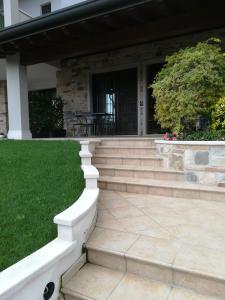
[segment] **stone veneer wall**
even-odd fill
[[[8,121],[7,104],[7,98],[6,85],[6,81],[0,81],[0,133],[2,133],[6,134],[8,129]]]
[[[138,114],[139,134],[145,134],[146,120],[146,95],[147,91],[146,72],[146,65],[156,63],[163,62],[166,55],[170,54],[183,47],[194,44],[198,41],[207,39],[210,37],[218,37],[222,39],[223,47],[225,46],[225,27],[224,29],[209,31],[202,33],[187,35],[180,37],[136,46],[112,51],[104,53],[83,57],[66,59],[61,62],[61,69],[57,74],[57,92],[64,100],[64,105],[65,127],[68,131],[69,135],[71,134],[71,126],[72,120],[76,111],[91,111],[91,74],[100,72],[104,72],[138,66]],[[141,103],[145,104],[142,107]]]
[[[184,171],[185,175],[186,181],[194,183],[197,183],[209,185],[218,185],[225,186],[225,142],[178,142],[156,141],[156,144],[159,156],[161,156],[164,160],[164,168],[180,171]]]

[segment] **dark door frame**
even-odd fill
[[[133,136],[139,136],[139,132],[141,131],[140,126],[139,113],[139,109],[140,89],[140,64],[138,63],[131,63],[129,64],[121,64],[117,66],[111,66],[102,68],[98,68],[94,70],[90,70],[88,73],[88,109],[91,111],[93,111],[93,92],[92,79],[93,75],[98,74],[100,74],[110,72],[122,71],[132,69],[136,69],[137,71],[137,133]]]
[[[143,65],[143,92],[143,101],[144,105],[143,120],[144,125],[143,126],[143,133],[144,135],[148,135],[148,91],[149,93],[148,88],[149,83],[148,80],[148,67],[152,65],[161,64],[165,63],[163,62],[165,61],[161,58],[156,58],[156,59],[145,61]]]

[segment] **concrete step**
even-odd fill
[[[102,190],[100,194],[98,215],[96,228],[87,244],[89,262],[122,272],[127,272],[177,286],[193,289],[197,292],[212,296],[216,296],[220,299],[224,299],[225,285],[225,240],[224,235],[225,217],[225,202],[216,202],[185,198],[178,199],[173,197],[138,194]],[[193,299],[182,297],[177,300]],[[205,297],[196,299],[209,299]]]
[[[152,167],[146,167],[148,166],[140,167],[136,166],[135,169],[133,166],[119,165],[111,165],[97,164],[96,166],[101,176],[108,176],[123,177],[142,178],[146,178],[160,180],[161,180],[184,181],[185,177],[184,173],[180,171],[174,171],[162,169],[159,168],[155,169]]]
[[[195,300],[215,300],[220,298],[214,298],[208,297],[190,290],[178,287],[174,287],[169,284],[151,280],[147,278],[138,276],[134,274],[112,270],[107,268],[92,264],[87,264],[63,287],[62,291],[65,296],[65,300],[86,300],[90,299],[101,300],[167,300],[186,300],[190,299]]]
[[[155,138],[132,138],[126,137],[128,138],[118,138],[106,139],[102,139],[101,146],[121,146],[132,147],[137,146],[142,147],[155,146]]]
[[[148,155],[144,156],[132,155],[128,155],[130,156],[117,154],[112,155],[108,154],[95,154],[95,155],[92,160],[92,163],[95,165],[99,164],[116,165],[137,166],[144,166],[161,167],[163,163],[163,159],[153,156]]]
[[[225,264],[223,251],[208,248],[196,247],[182,244],[172,239],[165,239],[155,238],[148,236],[139,236],[129,233],[113,230],[96,228],[93,236],[88,243],[88,259],[90,263],[105,267],[117,271],[130,273],[153,280],[160,281],[173,286],[181,286],[209,296],[215,296],[224,299],[225,295]]]
[[[164,181],[152,179],[137,178],[129,177],[120,177],[104,176],[99,177],[99,186],[101,189],[108,190],[124,192],[132,193],[145,194],[149,194],[163,196],[181,198],[188,198],[205,200],[220,201],[225,201],[225,188],[221,187],[207,186],[203,185],[191,184],[183,182],[171,181]]]
[[[108,154],[115,155],[113,154],[119,155],[117,154],[123,155],[127,155],[125,156],[132,155],[130,156],[135,155],[140,156],[145,155],[143,156],[151,155],[149,156],[155,155],[157,154],[157,150],[156,147],[150,146],[146,147],[148,146],[143,147],[137,146],[130,147],[126,146],[97,146],[95,150],[96,150],[96,154]]]

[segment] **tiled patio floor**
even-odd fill
[[[190,199],[175,198],[108,191],[101,191],[97,224],[95,231],[88,244],[89,247],[99,247],[113,251],[123,253],[129,256],[159,262],[177,268],[203,273],[209,275],[225,278],[225,203]]]

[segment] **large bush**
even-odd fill
[[[55,135],[55,132],[63,129],[64,122],[63,115],[63,102],[61,98],[56,96],[54,90],[46,90],[42,91],[35,91],[29,93],[29,100],[30,120],[30,124],[31,130],[33,137],[50,137]]]
[[[219,39],[211,39],[205,42],[199,42],[196,46],[183,49],[166,58],[166,64],[158,74],[152,86],[153,90],[153,94],[156,99],[156,118],[161,126],[168,129],[179,132],[183,131],[185,124],[190,128],[194,128],[195,124],[196,118],[201,117],[210,117],[212,108],[214,104],[219,98],[225,94],[225,61],[221,48]]]
[[[212,128],[214,131],[219,130],[223,130],[225,133],[225,97],[222,97],[215,105],[212,111]]]

